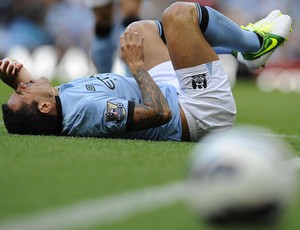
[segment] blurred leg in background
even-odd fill
[[[134,21],[139,20],[139,11],[142,0],[89,0],[88,5],[92,10],[94,14],[95,21],[94,30],[94,35],[95,35],[91,50],[92,54],[92,58],[97,69],[99,73],[111,72],[113,67],[116,51],[118,47],[119,39],[120,34],[123,32],[127,25]]]

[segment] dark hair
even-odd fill
[[[19,134],[42,135],[59,135],[61,130],[58,125],[58,120],[56,116],[44,114],[39,111],[38,104],[35,100],[32,104],[24,104],[21,108],[16,111],[12,110],[6,103],[2,105],[3,118],[5,126],[8,132],[12,134]]]

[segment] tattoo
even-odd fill
[[[134,77],[138,84],[140,88],[142,95],[143,100],[143,104],[136,104],[135,106],[133,120],[133,124],[130,128],[130,130],[138,130],[147,129],[159,126],[164,124],[168,122],[171,118],[171,112],[168,104],[164,96],[159,88],[147,71],[144,69],[138,69],[134,75]]]

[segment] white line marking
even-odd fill
[[[296,157],[290,160],[290,164],[296,168],[296,170],[300,170],[300,157]]]
[[[170,205],[182,198],[184,190],[183,182],[175,182],[177,183],[168,184],[163,186],[155,187],[117,195],[102,199],[85,201],[63,208],[55,210],[12,219],[0,223],[0,229],[3,230],[56,230],[74,228],[81,228],[85,229],[92,226],[103,224],[118,220],[123,219],[138,213]]]
[[[276,134],[260,133],[254,133],[254,135],[261,136],[277,137],[282,138],[298,139],[300,138],[300,135],[296,135],[282,134]]]
[[[295,139],[299,139],[300,137],[300,135],[290,135],[280,134],[276,136],[279,136],[277,137],[286,138]]]

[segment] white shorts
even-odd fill
[[[150,74],[157,83],[167,83],[176,87],[178,94],[179,101],[185,113],[187,120],[192,141],[196,141],[209,132],[224,131],[230,128],[234,124],[236,113],[236,107],[229,82],[225,71],[220,60],[197,66],[174,71],[171,61],[162,63],[149,70]]]

